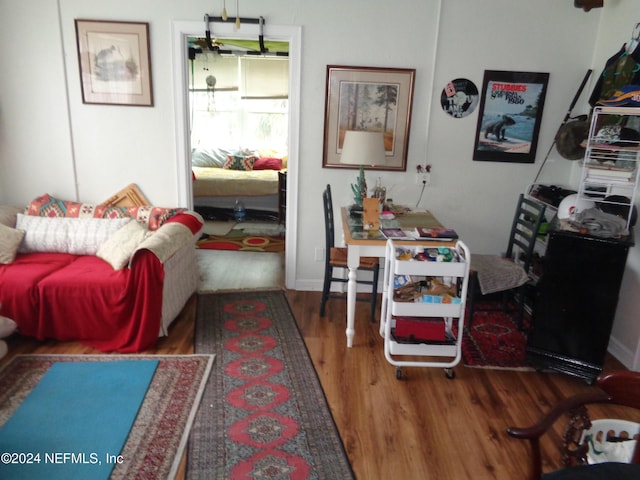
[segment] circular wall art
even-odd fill
[[[441,105],[444,111],[455,118],[464,118],[475,110],[479,102],[478,90],[475,84],[467,79],[461,78],[453,80],[446,85],[441,94]]]

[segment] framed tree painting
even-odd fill
[[[481,96],[480,111],[477,125],[473,159],[480,161],[514,162],[521,163],[535,163],[538,137],[543,110],[549,73],[497,71],[485,71]]]
[[[137,106],[153,106],[148,23],[75,19],[75,23],[83,103],[88,104],[103,104]]]
[[[351,130],[382,132],[384,137],[386,164],[366,167],[368,169],[406,171],[415,69],[337,66],[327,65],[324,136],[323,167],[334,168],[360,168],[356,165],[341,164],[340,159],[345,132]]]

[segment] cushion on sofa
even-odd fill
[[[10,227],[15,227],[16,221],[16,217],[18,213],[24,213],[25,209],[24,207],[16,206],[2,205],[0,208],[0,224]]]
[[[0,224],[0,264],[9,264],[14,260],[23,238],[26,233],[22,230],[18,230],[2,224]]]
[[[127,265],[132,254],[138,245],[143,242],[145,238],[152,234],[148,229],[136,221],[131,221],[110,236],[97,251],[96,255],[104,260],[112,266],[114,270],[119,270],[123,268]]]
[[[48,194],[45,194],[31,201],[27,208],[27,213],[32,216],[53,217],[92,218],[134,218],[140,222],[147,225],[150,230],[155,230],[174,215],[185,210],[184,208],[169,208],[150,206],[142,206],[120,207],[60,200]]]
[[[115,232],[131,221],[131,218],[105,219],[91,218],[87,219],[69,218],[56,218],[42,217],[18,214],[17,221],[17,228],[25,231],[24,239],[19,249],[20,253],[39,252],[45,252],[68,253],[76,255],[95,255],[102,244]]]
[[[16,330],[17,326],[15,322],[11,319],[6,317],[0,316],[0,339],[5,338],[9,336]]]

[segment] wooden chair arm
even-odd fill
[[[611,400],[611,396],[604,392],[592,392],[578,395],[561,400],[538,421],[534,425],[527,427],[511,427],[507,428],[507,433],[514,438],[525,439],[539,438],[561,417],[565,414],[581,406],[592,403],[605,403]]]
[[[540,446],[540,439],[553,425],[561,417],[568,414],[570,418],[569,424],[564,433],[564,450],[562,458],[564,465],[568,464],[570,460],[585,458],[588,446],[582,446],[572,449],[570,443],[576,444],[579,439],[575,438],[576,432],[580,433],[585,426],[584,421],[589,422],[586,408],[586,404],[605,403],[611,401],[611,396],[604,392],[592,392],[584,394],[576,395],[560,401],[537,422],[533,425],[528,427],[507,427],[507,433],[512,437],[529,441],[531,449],[531,459],[528,480],[539,480],[542,474],[542,460]],[[577,425],[574,425],[579,417],[583,421]]]

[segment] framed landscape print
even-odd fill
[[[481,100],[475,140],[473,159],[481,161],[515,162],[520,163],[534,163],[549,74],[545,73],[494,71],[485,71],[481,96]]]
[[[368,169],[406,171],[415,69],[403,69],[364,67],[355,67],[327,65],[324,136],[323,167],[334,168],[359,168],[359,166],[341,164],[340,159],[345,132],[351,130],[382,132],[384,137],[386,165],[364,166]]]
[[[148,23],[89,20],[76,19],[75,23],[83,103],[140,106],[153,106]]]

